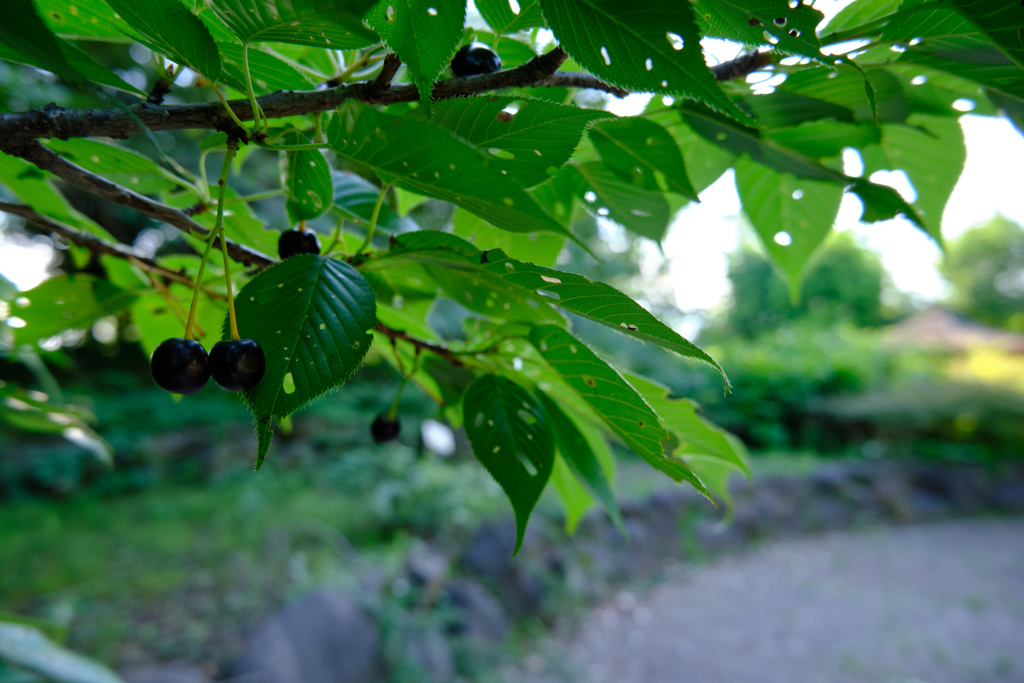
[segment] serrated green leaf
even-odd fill
[[[696,201],[697,195],[689,180],[682,154],[675,140],[663,127],[643,118],[631,117],[597,123],[590,132],[589,137],[606,165],[622,179],[637,185],[648,191],[671,191]]]
[[[463,32],[466,10],[466,0],[382,0],[366,15],[366,21],[383,39],[386,45],[394,51],[408,68],[410,75],[419,88],[421,101],[429,102],[432,83],[448,65],[459,45]]]
[[[370,286],[359,272],[344,262],[315,255],[298,255],[258,273],[239,293],[236,299],[236,311],[240,335],[260,343],[266,359],[266,372],[260,383],[242,395],[256,417],[260,438],[259,463],[267,452],[271,417],[281,419],[306,403],[346,381],[357,368],[372,342],[370,331],[376,326],[375,303]]]
[[[707,140],[683,122],[676,112],[672,112],[676,122],[668,128],[683,152],[689,178],[696,192],[700,193],[723,175],[734,163],[736,155],[718,145]]]
[[[609,480],[590,443],[577,423],[559,406],[558,402],[540,390],[538,394],[546,411],[556,439],[558,451],[566,466],[569,476],[574,477],[590,496],[599,503],[619,531],[626,536],[620,510],[614,496]],[[564,488],[571,491],[567,484]]]
[[[15,305],[10,313],[26,322],[24,326],[14,331],[17,344],[33,344],[68,329],[89,328],[99,318],[117,313],[130,305],[134,299],[134,294],[117,287],[102,279],[86,275],[67,275],[49,279],[36,287],[21,294],[30,303],[26,306]]]
[[[51,72],[69,84],[82,85],[86,79],[72,66],[63,47],[63,41],[56,37],[46,25],[40,16],[31,0],[4,0],[0,5],[0,42],[24,56],[31,63]]]
[[[122,679],[109,669],[50,640],[39,630],[30,626],[0,621],[0,659],[41,676],[46,680],[61,683],[123,683]]]
[[[556,455],[550,481],[562,504],[565,514],[565,534],[573,536],[579,523],[595,502],[585,487],[577,480],[562,454],[559,451]]]
[[[361,18],[376,0],[209,0],[209,5],[220,18],[235,34],[242,43],[275,42],[342,50],[359,49],[378,42],[380,38],[362,25]]]
[[[824,67],[805,69],[789,75],[778,90],[832,103],[850,110],[858,121],[873,122],[877,119],[883,122],[903,122],[909,113],[906,96],[898,79],[884,69],[879,68],[860,70],[850,65],[838,65],[831,68]],[[870,85],[876,100],[877,107],[873,109],[865,87],[865,77]]]
[[[156,162],[136,152],[118,146],[80,138],[74,138],[64,141],[53,138],[46,142],[47,146],[72,162],[88,170],[136,192],[147,195],[170,190],[178,186]]]
[[[498,34],[512,33],[537,27],[544,26],[544,18],[542,13],[540,0],[524,0],[518,4],[520,10],[515,14],[511,9],[510,3],[506,0],[477,0],[476,6],[481,15],[494,32]]]
[[[735,167],[737,188],[744,211],[752,223],[772,261],[789,282],[791,300],[798,301],[800,290],[807,263],[831,231],[843,197],[843,187],[834,183],[799,179],[789,174],[783,174],[744,158]]]
[[[683,398],[670,398],[668,388],[652,380],[626,371],[624,377],[660,417],[664,425],[678,437],[680,443],[674,455],[681,456],[700,455],[718,460],[743,473],[749,480],[751,476],[745,450],[737,446],[728,433],[711,424],[697,413],[696,405],[690,400]]]
[[[632,232],[658,242],[665,236],[671,216],[668,202],[660,192],[653,192],[641,189],[623,180],[614,174],[601,162],[589,162],[576,167],[586,183],[596,196],[595,203],[586,205],[598,215],[609,218]]]
[[[532,187],[550,179],[570,158],[588,127],[595,121],[614,118],[613,114],[540,100],[502,96],[468,97],[434,102],[431,107],[430,121],[466,140],[484,152],[487,165],[499,173],[509,176],[525,187]],[[501,115],[508,108],[511,118]]]
[[[87,54],[81,51],[64,41],[59,41],[59,47],[67,63],[82,77],[92,82],[135,94],[145,94],[140,90],[128,83]],[[24,54],[6,45],[0,45],[0,59],[17,63],[25,64],[47,70],[53,65],[51,60],[42,61]]]
[[[766,131],[764,138],[812,158],[822,158],[838,156],[847,147],[860,149],[872,144],[881,142],[881,132],[878,127],[871,125],[862,125],[829,121],[817,121],[794,127]]]
[[[842,9],[828,21],[825,27],[825,33],[822,37],[826,39],[832,34],[842,31],[853,29],[874,20],[895,12],[901,0],[856,0]]]
[[[330,167],[320,150],[302,150],[293,152],[286,152],[286,161],[283,167],[282,184],[286,191],[286,210],[292,224],[318,217],[330,209],[334,201],[334,189]],[[288,133],[284,138],[285,144],[305,144],[309,142],[300,133]]]
[[[962,129],[956,119],[914,115],[908,121],[912,126],[887,125],[882,128],[881,154],[871,168],[865,168],[865,176],[882,169],[903,170],[912,182],[917,196],[913,204],[928,234],[940,244],[942,243],[942,215],[949,198],[959,179],[965,165],[967,152]]]
[[[1024,6],[1019,1],[1009,0],[952,0],[955,7],[974,22],[1018,67],[1024,68]]]
[[[924,230],[921,220],[912,206],[906,202],[896,190],[890,187],[869,182],[861,177],[853,180],[847,191],[854,193],[859,197],[863,205],[863,214],[859,220],[866,222],[877,222],[895,218],[901,214],[918,225]]]
[[[73,208],[62,194],[54,188],[47,174],[34,165],[20,158],[0,153],[0,184],[4,185],[19,198],[39,213],[108,240],[116,241],[105,229]]]
[[[331,148],[342,157],[368,165],[384,179],[396,181],[405,188],[450,202],[479,216],[498,228],[519,233],[538,231],[569,235],[568,231],[542,210],[519,185],[488,167],[482,154],[474,147],[437,126],[412,118],[389,115],[357,102],[349,101],[340,107],[330,123],[328,134]]]
[[[35,4],[42,18],[52,31],[64,37],[79,40],[98,40],[114,42],[131,42],[126,33],[130,30],[128,25],[124,20],[117,17],[113,9],[102,0],[74,0],[73,5],[66,0],[35,0]]]
[[[835,58],[821,53],[821,44],[815,31],[825,15],[809,4],[797,3],[795,8],[789,0],[695,0],[694,9],[702,33],[707,37],[722,38],[754,46],[770,45],[772,49],[791,54],[802,55],[831,65]]]
[[[840,104],[777,89],[769,94],[747,95],[742,98],[741,104],[744,108],[749,109],[761,128],[770,131],[774,129],[801,125],[813,122],[819,122],[823,119],[832,119],[837,122],[854,122],[855,118],[852,110]]]
[[[215,42],[206,26],[178,0],[147,0],[143,3],[132,0],[107,0],[108,4],[127,22],[143,44],[176,62],[187,66],[212,81],[219,80],[221,69],[221,61]]]
[[[564,50],[580,65],[603,80],[630,90],[667,94],[697,100],[742,122],[749,119],[723,91],[706,65],[691,4],[674,0],[646,0],[641,9],[634,0],[540,0],[544,16]]]
[[[261,50],[250,47],[247,51],[251,77],[254,87],[264,91],[285,90],[311,90],[313,84],[299,71],[279,58]],[[222,67],[221,80],[240,92],[245,93],[247,90],[245,85],[243,48],[240,44],[219,42],[217,46],[222,58]]]
[[[348,218],[368,226],[380,191],[379,187],[354,173],[346,171],[331,171],[334,187],[334,207]],[[382,229],[387,232],[398,233],[419,230],[419,225],[411,218],[394,213],[385,201],[381,206],[376,229]]]
[[[530,515],[550,477],[554,464],[555,446],[548,415],[536,397],[525,388],[504,377],[488,374],[479,377],[467,388],[463,400],[463,414],[464,426],[476,457],[500,485],[511,502],[516,517],[517,537],[513,556],[519,552]]]
[[[466,239],[478,249],[500,249],[514,258],[530,261],[545,266],[552,266],[565,244],[565,238],[558,235],[539,233],[519,235],[499,230],[490,226],[486,221],[462,209],[456,209],[453,225],[454,234]]]

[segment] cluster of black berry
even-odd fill
[[[454,76],[463,77],[493,73],[501,70],[501,59],[486,44],[474,42],[463,46],[455,55],[450,65]]]
[[[158,345],[151,356],[151,372],[158,386],[172,393],[183,394],[192,394],[203,388],[211,376],[223,390],[237,392],[255,387],[263,377],[266,363],[262,348],[253,339],[224,340],[216,343],[208,354],[202,345],[195,340],[183,338],[170,338]]]

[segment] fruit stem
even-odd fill
[[[392,184],[388,183],[382,187],[373,211],[365,240],[358,250],[354,253],[354,258],[359,256],[369,247],[374,234],[380,211],[385,197]]]
[[[243,60],[244,74],[246,81],[247,92],[252,111],[253,123],[251,130],[254,134],[262,130],[262,120],[261,122],[262,111],[256,99],[253,88],[248,57],[249,44],[247,41],[243,47]]]
[[[323,112],[316,112],[314,115],[315,132],[314,139],[314,143],[323,143],[322,126],[322,116]]]
[[[238,148],[238,141],[229,137],[227,150],[220,178],[218,182],[219,188],[216,223],[214,232],[219,234],[224,264],[226,291],[228,302],[230,331],[232,340],[237,340],[241,338],[238,332],[230,272],[230,261],[227,250],[223,222],[226,191],[226,183],[232,160]]]
[[[236,124],[243,129],[245,128],[239,117],[235,114],[222,94],[216,84],[214,84],[214,90],[227,112]]]
[[[405,388],[413,376],[418,370],[421,356],[419,347],[415,348],[415,356],[412,370],[410,373],[406,373],[397,349],[397,345],[394,345],[394,353],[402,372],[403,380],[398,389],[392,404],[387,414],[388,421],[394,421],[396,416],[402,394]]]
[[[192,332],[202,280],[206,264],[209,258],[216,235],[216,231],[211,231],[207,236],[206,247],[198,270],[187,322],[185,331],[184,338],[190,340],[194,338]]]
[[[252,141],[260,148],[272,151],[284,151],[288,152],[317,150],[329,148],[328,143],[315,143],[288,145],[276,145],[270,144],[256,140]]]
[[[271,190],[264,192],[226,200],[223,204],[228,205],[242,203],[247,203],[260,200],[285,195],[285,190]]]
[[[345,217],[340,215],[331,241],[328,248],[323,253],[326,255],[330,255],[334,249],[339,243],[341,239],[342,229]]]

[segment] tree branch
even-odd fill
[[[445,347],[430,343],[410,336],[407,332],[393,329],[378,321],[376,328],[377,331],[394,340],[402,340],[411,344],[418,350],[427,350],[441,357],[455,367],[463,367],[464,363],[456,353]]]
[[[40,138],[112,137],[123,138],[149,130],[211,129],[229,132],[235,125],[218,102],[202,104],[160,105],[141,102],[128,108],[105,110],[70,110],[51,104],[40,109],[21,113],[0,114],[0,140],[11,146]],[[434,99],[450,99],[511,88],[530,87],[572,87],[601,90],[618,97],[628,96],[629,91],[603,82],[590,74],[555,72],[567,58],[563,50],[557,47],[513,69],[475,76],[442,80],[435,84],[432,93]],[[418,88],[412,84],[382,89],[381,75],[389,81],[393,75],[386,59],[381,73],[372,81],[314,91],[280,91],[257,98],[260,106],[270,119],[332,110],[348,99],[356,99],[373,105],[382,105],[419,100]],[[710,68],[718,81],[740,78],[770,63],[772,57],[766,52],[756,52]],[[241,121],[252,120],[249,100],[230,100],[229,105]],[[391,64],[397,70],[397,57]]]
[[[59,235],[74,244],[88,249],[94,253],[109,255],[127,260],[144,270],[192,287],[196,284],[180,271],[169,269],[125,245],[108,241],[81,231],[42,215],[29,206],[4,202],[0,202],[0,211],[19,216],[47,231]],[[216,292],[205,290],[212,297],[226,300],[225,296]]]
[[[103,178],[72,163],[34,140],[14,146],[4,139],[0,144],[0,151],[22,158],[74,185],[113,202],[136,210],[159,221],[165,222],[188,234],[195,236],[206,236],[210,231],[190,218],[184,211],[167,206]],[[227,240],[227,250],[231,258],[246,265],[268,266],[277,263],[275,259],[243,245]],[[219,237],[215,241],[215,246],[219,245]]]

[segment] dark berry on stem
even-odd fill
[[[392,420],[388,418],[386,414],[379,414],[371,425],[371,432],[374,442],[378,444],[384,443],[393,440],[399,436],[401,427],[400,421],[396,419]]]
[[[209,368],[210,374],[219,387],[227,391],[234,392],[251,389],[257,385],[263,377],[266,365],[264,353],[259,344],[251,339],[242,339],[238,340],[223,340],[213,346],[209,355]]]
[[[492,73],[501,70],[501,59],[486,44],[475,42],[463,47],[456,53],[451,63],[451,70],[455,76],[462,77]]]
[[[179,394],[193,394],[204,387],[210,376],[207,352],[198,341],[181,338],[170,338],[158,345],[151,356],[151,373],[157,385],[169,392]]]
[[[319,254],[321,247],[320,242],[316,233],[312,231],[302,230],[289,230],[282,233],[279,239],[278,245],[279,255],[281,259],[286,259],[292,256],[303,254]]]

